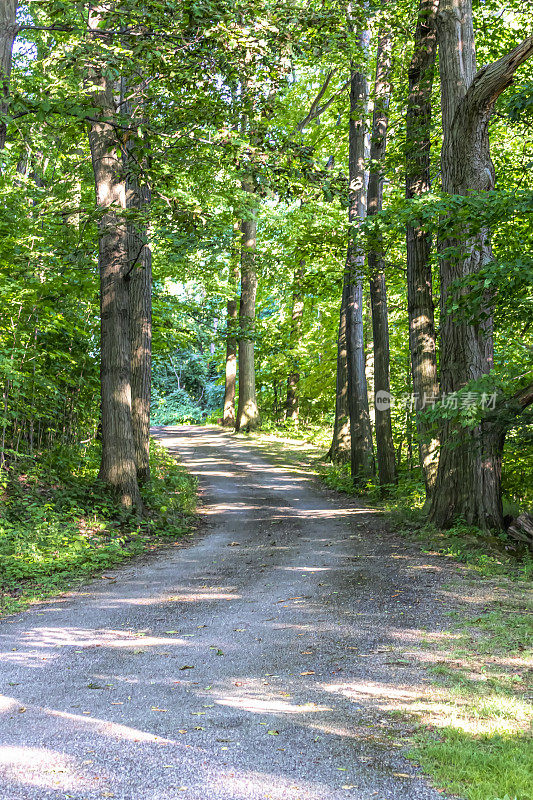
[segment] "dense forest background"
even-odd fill
[[[2,91],[0,142],[0,289],[3,309],[0,324],[0,463],[9,478],[42,459],[76,465],[85,452],[104,447],[98,476],[121,493],[124,504],[140,507],[137,485],[147,483],[147,409],[151,351],[151,424],[226,422],[246,431],[260,424],[319,442],[342,473],[364,490],[379,484],[384,494],[397,484],[409,502],[425,503],[437,525],[460,522],[500,530],[533,504],[532,365],[533,66],[530,4],[454,1],[347,4],[331,0],[227,0],[79,2],[3,0],[0,20]],[[375,391],[392,395],[391,410],[375,406]],[[237,409],[231,393],[238,349]],[[471,62],[459,75],[457,53]],[[461,21],[460,37],[454,42],[453,19]]]

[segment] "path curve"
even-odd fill
[[[439,564],[381,529],[370,511],[321,488],[305,472],[282,467],[241,439],[214,427],[158,428],[157,437],[199,477],[204,530],[191,547],[164,550],[160,555],[110,571],[80,592],[35,607],[0,623],[0,800],[90,800],[103,797],[136,800],[422,800],[442,798],[404,757],[401,745],[406,725],[385,712],[414,706],[426,682],[413,654],[424,630],[435,630],[441,611],[436,599],[443,579]]]

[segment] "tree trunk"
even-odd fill
[[[422,196],[430,190],[431,102],[437,44],[435,20],[439,0],[420,0],[413,55],[408,69],[409,89],[406,118],[406,199]],[[429,398],[437,398],[438,386],[431,264],[430,260],[431,236],[418,225],[408,225],[406,233],[408,314],[409,318],[409,340],[415,411],[420,412]],[[426,489],[426,499],[430,499],[435,484],[438,462],[438,440],[422,416],[417,413],[416,420],[420,463]]]
[[[257,279],[255,261],[255,255],[257,224],[255,216],[248,219],[243,219],[241,225],[242,242],[241,259],[241,294],[239,312],[239,391],[236,430],[252,430],[260,425],[260,417],[256,399],[254,350],[255,316],[255,306],[257,286]]]
[[[392,432],[390,405],[390,356],[387,300],[383,246],[380,236],[368,255],[374,353],[374,381],[375,419],[378,473],[380,486],[396,483],[395,453]],[[391,55],[392,40],[390,34],[381,34],[378,42],[370,159],[371,163],[368,187],[368,215],[376,214],[382,210],[383,188],[383,174],[388,124],[388,111],[391,90],[390,85]]]
[[[443,187],[449,194],[464,195],[493,189],[495,176],[490,154],[488,124],[496,99],[510,83],[517,68],[533,54],[533,37],[528,38],[510,53],[475,73],[476,67],[471,0],[441,0],[438,21],[444,139],[441,160]],[[501,529],[503,525],[500,478],[502,438],[481,425],[472,430],[459,429],[450,422],[443,426],[438,474],[430,512],[430,519],[439,527],[450,527],[458,517],[484,529]],[[466,228],[460,237],[440,240],[441,310],[441,391],[446,394],[456,391],[490,371],[493,361],[492,314],[490,297],[486,298],[483,321],[476,324],[468,324],[458,314],[448,313],[448,301],[454,298],[454,282],[476,272],[492,259],[489,231],[482,230],[473,234]],[[460,255],[450,256],[451,251]]]
[[[290,340],[290,357],[292,364],[292,369],[287,380],[286,418],[298,424],[299,412],[299,404],[298,385],[300,377],[299,366],[299,358],[298,351],[301,344],[301,333],[303,313],[303,295],[304,261],[301,260],[299,268],[295,271],[293,285]]]
[[[9,107],[9,97],[12,62],[12,56],[14,41],[20,28],[16,21],[18,0],[0,0],[0,7],[0,152],[4,149],[6,141],[7,125],[5,120]]]
[[[150,479],[149,447],[150,443],[151,367],[152,345],[152,253],[148,238],[149,229],[148,220],[151,192],[147,185],[140,185],[137,165],[147,165],[147,143],[130,137],[124,151],[125,163],[127,174],[127,207],[138,212],[135,220],[128,225],[128,266],[131,360],[132,421],[137,477],[140,485],[145,485]],[[130,117],[133,111],[127,103],[121,110]],[[144,105],[144,98],[138,102]]]
[[[349,221],[350,229],[345,272],[347,365],[351,447],[351,473],[354,481],[364,480],[373,474],[374,466],[372,438],[365,367],[366,363],[364,347],[362,272],[364,257],[354,238],[358,224],[363,220],[366,214],[365,157],[365,116],[368,99],[368,85],[365,73],[352,64],[350,86],[349,159]],[[363,34],[361,40],[364,49],[367,41],[367,35]]]
[[[128,255],[129,283],[131,362],[132,420],[135,449],[135,456],[138,481],[142,486],[150,481],[149,447],[150,439],[151,371],[152,316],[152,255],[148,237],[148,225],[142,230],[130,230]],[[132,195],[130,208],[135,207],[142,211],[150,204],[150,188],[136,186]]]
[[[237,333],[238,323],[237,296],[239,277],[239,270],[238,266],[240,253],[239,240],[239,223],[234,223],[232,250],[232,262],[230,266],[230,288],[234,296],[227,301],[226,361],[225,372],[225,388],[223,418],[223,426],[233,427],[236,421],[235,408],[237,365]]]
[[[99,239],[100,300],[101,320],[101,370],[102,456],[99,477],[115,490],[124,508],[142,509],[137,479],[132,422],[131,397],[131,352],[129,323],[128,258],[128,235],[123,213],[126,207],[126,181],[114,128],[111,122],[115,114],[112,82],[104,70],[96,67],[90,76],[91,83],[99,88],[95,93],[95,105],[102,109],[98,120],[91,124],[89,138],[95,182],[97,206],[100,212],[98,227]],[[94,10],[89,13],[89,28],[97,38],[101,14]]]
[[[334,426],[331,447],[326,457],[335,463],[344,463],[350,459],[350,419],[348,397],[347,352],[346,329],[347,284],[344,280],[341,304],[337,348],[336,387],[336,402]]]

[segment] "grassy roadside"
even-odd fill
[[[471,800],[531,800],[533,796],[533,739],[531,735],[533,716],[533,685],[531,678],[533,663],[533,596],[532,589],[533,561],[527,553],[506,549],[506,543],[496,537],[483,537],[481,532],[463,524],[443,533],[427,524],[421,510],[423,499],[422,486],[405,478],[397,491],[382,502],[376,487],[369,486],[357,497],[365,504],[382,509],[387,524],[411,541],[416,541],[422,552],[441,555],[457,565],[456,577],[445,589],[448,626],[438,635],[427,633],[420,642],[418,658],[430,680],[424,695],[392,712],[416,726],[410,741],[409,757],[421,766],[437,788]],[[249,435],[247,441],[258,448],[267,451],[271,460],[287,469],[314,475],[335,490],[354,494],[347,470],[324,463],[321,459],[327,448],[327,443],[290,438],[271,432]]]
[[[20,610],[32,602],[74,588],[87,579],[129,558],[185,536],[191,532],[196,498],[196,480],[160,445],[152,441],[150,454],[152,481],[142,492],[147,511],[146,517],[141,520],[123,514],[117,507],[111,495],[96,483],[99,459],[98,447],[94,445],[82,452],[69,449],[56,450],[37,460],[26,458],[0,473],[0,615]]]

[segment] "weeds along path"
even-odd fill
[[[170,550],[110,572],[78,593],[38,606],[0,623],[0,798],[14,800],[121,798],[125,800],[346,800],[428,800],[441,797],[403,755],[408,729],[400,716],[388,712],[413,710],[428,689],[415,652],[422,637],[440,630],[443,561],[425,556],[382,529],[372,511],[320,489],[306,473],[276,465],[241,440],[212,427],[158,428],[157,436],[199,478],[204,529],[191,548]]]

